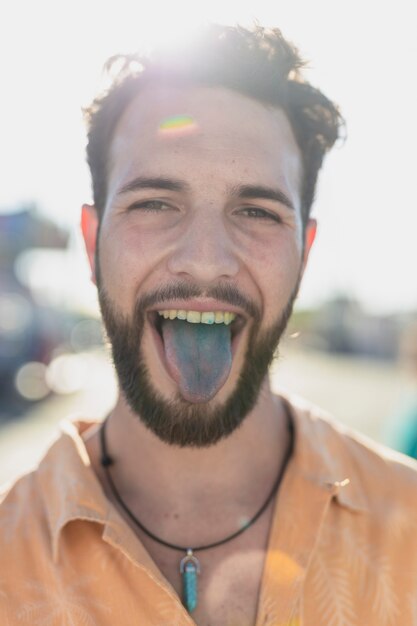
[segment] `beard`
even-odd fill
[[[212,446],[235,431],[255,405],[280,339],[286,328],[298,291],[301,276],[299,275],[294,289],[286,305],[272,325],[263,331],[258,328],[261,317],[258,307],[231,285],[221,285],[203,290],[188,283],[177,283],[144,295],[137,303],[131,319],[123,315],[109,296],[102,283],[98,263],[96,263],[98,292],[100,307],[106,332],[111,345],[113,361],[121,390],[132,412],[137,415],[145,426],[164,442],[181,447],[202,448]],[[223,403],[213,400],[203,403],[193,403],[186,400],[178,393],[173,399],[166,400],[157,389],[157,381],[152,379],[145,362],[141,346],[146,320],[146,312],[150,306],[174,299],[184,300],[205,295],[242,308],[249,314],[253,321],[249,334],[244,362],[235,387]]]

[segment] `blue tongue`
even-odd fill
[[[170,375],[177,382],[182,396],[188,401],[198,403],[206,402],[215,396],[226,381],[232,365],[231,340],[231,327],[224,324],[214,324],[190,323],[184,320],[162,320],[162,333],[166,358]]]

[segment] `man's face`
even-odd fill
[[[109,159],[108,197],[100,229],[96,273],[101,307],[121,388],[132,410],[163,440],[180,445],[209,446],[233,431],[254,406],[278,341],[283,331],[297,291],[304,264],[300,199],[301,157],[285,114],[224,88],[192,87],[149,87],[129,105],[116,128]]]

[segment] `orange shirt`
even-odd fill
[[[295,447],[278,494],[263,573],[256,626],[362,626],[417,625],[417,464],[347,431],[307,405],[291,403],[295,432]],[[107,499],[92,469],[80,434],[89,424],[68,423],[62,435],[50,449],[36,471],[20,479],[5,497],[0,508],[0,626],[191,626],[195,623],[182,606],[178,596],[159,570],[135,534]]]

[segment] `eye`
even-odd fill
[[[243,213],[246,217],[264,220],[269,220],[274,221],[278,223],[282,223],[282,219],[276,214],[260,208],[256,207],[248,207],[241,210],[240,213]]]
[[[148,200],[146,201],[133,203],[133,204],[129,206],[128,211],[141,209],[145,212],[151,212],[153,213],[162,212],[173,209],[173,207],[165,202],[160,200]]]

